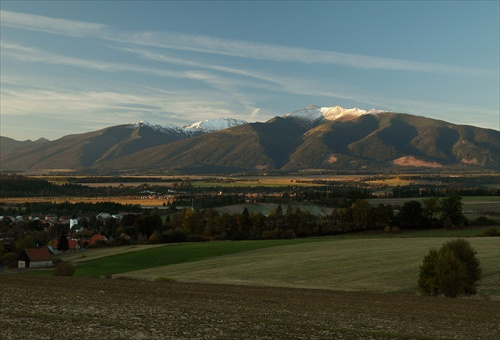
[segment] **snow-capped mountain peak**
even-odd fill
[[[285,118],[293,118],[301,120],[312,123],[317,120],[323,117],[323,114],[320,107],[315,105],[310,105],[308,107],[288,113],[283,116]]]
[[[169,124],[162,125],[149,122],[145,121],[137,121],[127,124],[128,127],[133,129],[141,127],[147,127],[153,130],[165,133],[186,133],[190,135],[202,133],[209,133],[245,124],[249,123],[243,120],[228,118],[219,118],[217,119],[200,121],[198,122],[180,127],[175,125]]]
[[[200,121],[189,125],[183,126],[183,129],[189,131],[213,132],[245,124],[247,124],[247,122],[243,120],[236,119],[230,118],[224,117],[226,118],[219,118],[217,119]]]
[[[319,120],[335,121],[336,120],[348,120],[356,118],[362,115],[369,114],[374,114],[385,111],[380,110],[372,109],[368,111],[362,109],[356,108],[345,109],[339,106],[331,107],[320,107],[315,105],[311,105],[306,108],[288,113],[283,116],[285,118],[292,118],[300,120],[312,124]]]
[[[156,124],[146,121],[134,121],[136,122],[131,122],[128,126],[135,129],[135,128],[142,127],[148,127],[156,131],[165,132],[169,132],[173,131],[177,132],[181,132],[182,130],[181,128],[175,125],[171,124],[159,125],[161,124]]]
[[[322,106],[321,111],[325,119],[332,121],[335,120],[348,117],[353,118],[363,115],[368,113],[368,111],[361,109],[357,108],[345,109],[341,107],[337,106],[333,107],[323,107]]]

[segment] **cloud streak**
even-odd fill
[[[102,24],[56,18],[1,10],[1,26],[30,30],[77,37],[92,37],[122,43],[202,53],[215,54],[234,57],[281,62],[295,62],[309,64],[330,64],[353,68],[372,70],[383,70],[459,74],[473,76],[498,76],[497,74],[488,70],[457,66],[421,62],[329,51],[308,49],[255,42],[217,38],[206,36],[171,33],[167,32],[118,32],[107,26]]]
[[[280,62],[298,62],[308,64],[329,64],[361,69],[441,73],[451,73],[478,76],[494,76],[497,75],[488,70],[414,61],[410,61],[372,56],[329,51],[299,48],[287,46],[245,41],[215,38],[206,36],[166,33],[162,32],[141,32],[121,38],[119,36],[109,37],[112,41],[131,42],[135,44],[156,47],[203,53],[218,54],[228,56]]]
[[[27,62],[70,66],[100,72],[131,72],[169,78],[184,79],[203,83],[225,94],[238,102],[249,111],[253,111],[256,107],[252,100],[248,99],[239,89],[246,87],[267,91],[319,97],[321,96],[330,98],[355,99],[362,100],[362,96],[349,95],[330,90],[318,80],[312,81],[302,78],[265,75],[261,73],[197,62],[188,61],[153,53],[143,50],[136,51],[129,49],[123,50],[136,53],[148,59],[188,67],[192,69],[172,71],[158,68],[139,66],[132,64],[109,62],[71,57],[50,52],[35,48],[3,41],[0,45],[3,55]],[[248,78],[244,79],[222,76],[212,72],[200,71],[195,68],[201,68]]]
[[[81,37],[93,35],[98,35],[106,29],[106,25],[81,21],[70,20],[30,14],[1,10],[0,12],[1,26],[9,27],[13,28],[31,30],[49,33],[66,35],[74,37]]]

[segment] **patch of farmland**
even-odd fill
[[[304,288],[350,291],[361,291],[379,293],[394,293],[399,292],[416,293],[419,267],[430,248],[438,248],[450,238],[433,238],[347,239],[331,238],[321,242],[298,244],[255,250],[211,258],[200,261],[162,266],[116,275],[124,277],[152,280],[160,278],[167,278],[185,282]],[[487,237],[469,239],[472,246],[477,250],[483,271],[483,279],[479,286],[479,293],[494,298],[500,298],[500,265],[499,238]]]
[[[158,247],[165,246],[165,244],[159,244],[155,245],[135,245],[115,247],[97,248],[93,248],[76,252],[71,252],[56,256],[61,260],[74,263],[78,263],[105,257],[117,255],[154,248]]]
[[[294,339],[454,339],[460,340],[479,339],[498,339],[500,335],[498,324],[500,306],[499,302],[461,299],[434,298],[400,294],[380,294],[282,288],[180,283],[176,282],[154,282],[67,277],[40,277],[18,274],[0,276],[0,290],[2,294],[2,316],[0,320],[0,338],[5,339],[49,339],[58,338],[90,340],[99,339]]]
[[[223,213],[234,214],[241,214],[246,207],[250,213],[261,213],[266,216],[272,211],[277,209],[278,204],[268,203],[246,203],[244,204],[233,205],[214,208],[216,210],[223,214]],[[321,207],[314,205],[290,205],[294,212],[297,208],[297,207],[314,215],[327,215],[332,213],[333,209],[325,207]],[[286,211],[288,206],[285,204],[281,204],[284,214]]]

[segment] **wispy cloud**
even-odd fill
[[[29,40],[23,43],[18,41],[15,34],[3,34],[0,43],[2,65],[15,65],[1,70],[2,98],[0,105],[4,129],[15,121],[20,127],[25,117],[42,120],[64,121],[66,126],[85,116],[75,129],[85,127],[94,129],[136,120],[147,120],[157,123],[182,125],[209,118],[229,116],[252,121],[264,121],[275,115],[283,115],[282,108],[306,100],[308,104],[329,105],[340,102],[355,103],[366,109],[375,108],[425,115],[433,114],[435,118],[453,121],[457,115],[479,126],[479,120],[498,121],[498,112],[488,108],[428,101],[412,91],[400,92],[378,90],[357,79],[368,70],[385,70],[383,79],[395,79],[401,76],[411,80],[428,72],[429,79],[446,78],[442,75],[477,77],[461,80],[487,84],[498,79],[497,71],[354,54],[203,36],[163,32],[145,32],[119,31],[113,27],[102,24],[5,11],[0,11],[0,26],[72,37],[71,42],[93,45],[94,50],[81,52],[83,48],[51,50],[49,46]],[[337,69],[340,75],[353,74],[353,79],[337,77]],[[317,70],[329,70],[327,75]],[[263,108],[269,102],[271,107]]]
[[[122,63],[108,62],[97,60],[77,58],[50,52],[37,48],[1,41],[0,46],[3,57],[11,56],[17,60],[21,60],[27,62],[70,66],[82,68],[91,70],[109,72],[119,72],[124,71],[129,72],[144,73],[158,76],[178,78],[187,78],[187,76],[181,72],[153,69],[145,67]]]
[[[237,40],[225,39],[196,35],[176,34],[164,32],[139,32],[131,35],[109,37],[109,39],[124,42],[130,42],[134,44],[187,51],[217,54],[236,57],[282,62],[298,62],[308,64],[331,64],[354,68],[366,69],[423,72],[438,73],[451,73],[481,76],[497,76],[488,70],[449,65],[403,60],[398,59],[356,54],[301,48],[279,45]]]
[[[355,99],[362,100],[362,96],[356,96],[344,94],[337,91],[328,90],[328,86],[317,80],[312,81],[302,78],[265,74],[199,62],[186,61],[142,50],[140,51],[140,55],[149,59],[164,62],[190,67],[191,69],[173,71],[158,67],[148,67],[125,63],[106,62],[98,60],[77,58],[50,52],[37,48],[2,41],[0,45],[4,57],[10,57],[27,62],[71,66],[101,72],[117,72],[138,73],[162,77],[184,79],[203,83],[225,95],[225,99],[230,98],[244,108],[245,113],[253,112],[257,106],[249,97],[242,92],[242,88],[253,88],[273,92],[279,92],[330,98]],[[228,77],[210,71],[216,71],[231,75],[236,75],[241,77]],[[198,70],[203,67],[209,71]],[[241,76],[248,78],[242,80]],[[238,112],[242,111],[241,107]]]
[[[212,63],[200,62],[172,57],[164,53],[156,53],[145,49],[137,48],[121,48],[121,50],[135,54],[149,60],[184,66],[194,68],[200,68],[232,75],[245,77],[256,80],[258,82],[249,82],[245,80],[216,76],[212,73],[208,73],[199,71],[193,71],[189,72],[191,77],[210,84],[215,87],[232,93],[234,89],[244,87],[252,87],[268,91],[288,93],[320,97],[350,99],[361,99],[359,95],[355,96],[330,90],[328,84],[324,84],[321,80],[316,79],[312,81],[308,80],[303,77],[283,76],[279,76],[269,72],[265,73],[254,70],[248,70],[220,65],[215,65]]]
[[[0,10],[2,26],[39,31],[76,37],[92,37],[129,44],[222,55],[236,57],[281,62],[296,62],[310,64],[331,64],[360,69],[387,70],[438,73],[450,73],[477,76],[497,76],[499,75],[489,70],[458,66],[448,65],[356,54],[301,48],[247,41],[225,39],[199,35],[193,35],[163,32],[119,32],[105,25],[94,23],[55,18]]]
[[[18,116],[47,117],[49,114],[52,119],[71,119],[82,116],[89,122],[95,122],[98,127],[113,125],[139,120],[146,120],[162,124],[186,125],[207,118],[207,113],[218,117],[231,116],[243,119],[251,113],[258,113],[258,109],[242,107],[239,102],[223,103],[214,91],[203,90],[195,93],[171,93],[161,90],[148,89],[140,92],[137,88],[127,92],[99,91],[79,91],[64,89],[44,89],[37,87],[24,86],[18,89],[2,89],[2,100],[0,104],[0,108],[4,118]],[[241,113],[235,115],[235,111]],[[155,103],[153,105],[144,103]]]
[[[30,14],[1,10],[0,13],[0,18],[1,26],[38,31],[49,33],[60,34],[76,37],[80,37],[92,35],[98,35],[106,29],[106,25],[81,21],[70,20]]]
[[[196,62],[191,60],[176,58],[164,53],[156,53],[145,49],[137,48],[120,48],[120,50],[138,55],[148,60],[160,62],[194,68],[202,68],[225,73],[252,78],[272,83],[276,83],[274,78],[269,75],[254,71],[250,71],[239,68],[230,67],[211,63]]]

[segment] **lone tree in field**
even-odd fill
[[[480,261],[475,257],[477,253],[472,247],[468,241],[464,239],[456,239],[445,243],[439,250],[431,249],[428,254],[424,257],[423,262],[420,268],[420,273],[418,283],[419,290],[424,294],[437,296],[441,294],[448,297],[456,297],[462,295],[473,295],[477,293],[477,284],[481,277]]]

